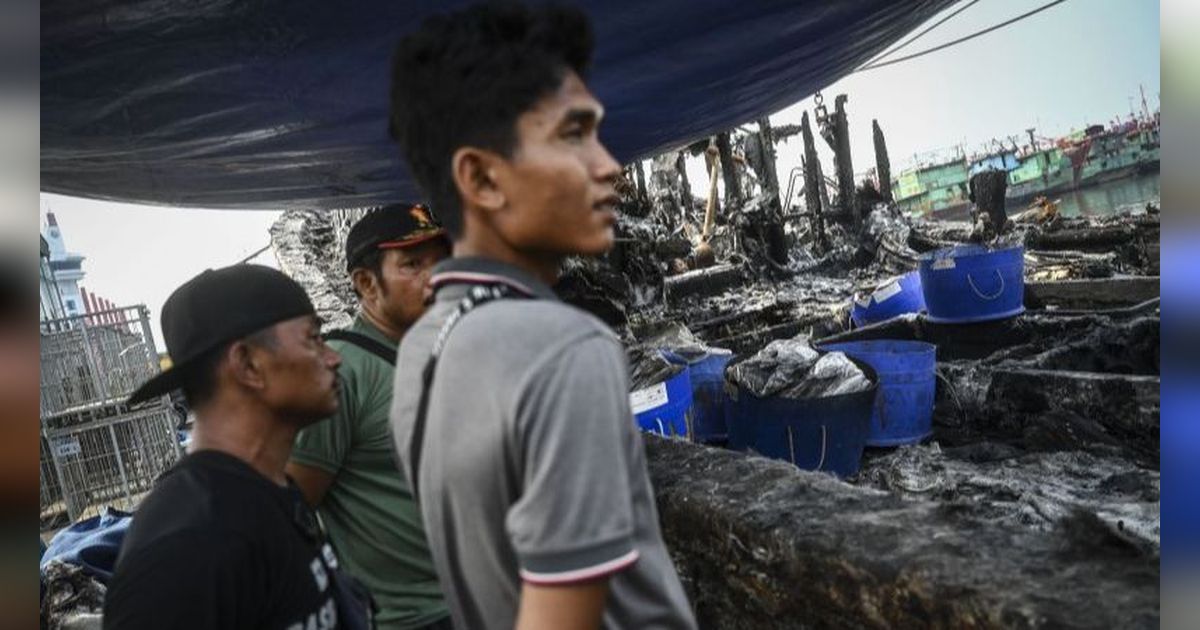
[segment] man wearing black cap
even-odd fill
[[[347,267],[361,308],[350,328],[328,334],[329,344],[342,355],[340,403],[336,416],[300,431],[287,470],[313,506],[317,507],[344,566],[370,588],[380,608],[376,620],[381,629],[409,630],[414,628],[449,627],[448,614],[426,542],[424,528],[405,479],[394,463],[389,417],[397,345],[406,331],[423,314],[429,269],[449,254],[449,242],[442,227],[434,222],[423,205],[396,204],[373,210],[353,225],[346,242]]]
[[[221,628],[347,628],[335,592],[345,584],[337,573],[337,559],[323,537],[315,517],[284,473],[296,431],[335,412],[338,406],[337,368],[341,359],[320,337],[320,323],[304,290],[286,275],[264,266],[241,265],[203,272],[177,289],[164,304],[160,323],[173,366],[141,386],[129,399],[131,406],[182,387],[195,415],[192,452],[164,474],[141,504],[125,540],[105,599],[104,628]]]

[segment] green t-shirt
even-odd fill
[[[292,456],[293,461],[329,472],[336,476],[318,509],[345,569],[363,581],[372,592],[379,606],[378,625],[380,629],[408,629],[426,625],[449,616],[432,562],[421,519],[405,478],[395,465],[389,416],[395,367],[368,351],[346,341],[332,340],[328,343],[343,356],[339,372],[341,383],[339,411],[335,416],[306,428],[298,434]],[[396,344],[359,316],[348,329],[396,348]]]

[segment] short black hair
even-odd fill
[[[514,3],[486,3],[426,19],[417,31],[401,39],[392,61],[389,133],[399,144],[412,175],[438,211],[438,218],[451,236],[458,239],[462,231],[462,205],[450,171],[453,152],[468,144],[511,156],[516,145],[516,120],[545,95],[559,89],[569,70],[585,78],[594,43],[589,18],[580,9],[555,5],[543,5],[533,8]]]
[[[182,389],[188,405],[193,410],[204,405],[214,397],[217,387],[217,368],[232,344],[239,340],[221,344],[217,347],[204,353],[184,370]],[[276,343],[275,327],[273,325],[244,337],[240,340],[264,347],[274,347]]]

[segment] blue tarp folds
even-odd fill
[[[142,203],[235,209],[332,208],[358,207],[418,196],[386,132],[388,62],[396,40],[431,11],[464,2],[265,0],[47,0],[42,3],[42,189],[48,192]],[[620,160],[646,156],[777,110],[827,86],[894,42],[954,0],[727,0],[597,0],[585,2],[598,34],[591,86],[609,111],[602,137]]]

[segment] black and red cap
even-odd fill
[[[355,269],[366,255],[375,250],[408,247],[434,239],[448,239],[446,231],[432,216],[425,205],[410,203],[397,203],[371,210],[351,228],[346,241],[346,258],[348,271]]]

